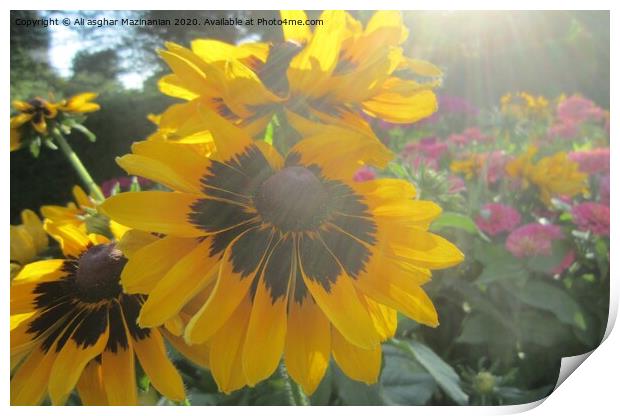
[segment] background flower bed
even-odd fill
[[[398,343],[384,348],[384,365],[380,384],[368,386],[349,380],[334,367],[310,400],[315,404],[487,404],[528,402],[547,395],[555,383],[560,357],[583,353],[598,345],[606,323],[608,300],[608,235],[604,231],[605,214],[584,204],[608,205],[609,181],[604,172],[588,172],[588,193],[580,191],[568,199],[557,196],[551,205],[540,200],[537,184],[522,188],[521,176],[507,177],[505,168],[511,159],[524,155],[531,143],[540,147],[533,164],[560,151],[573,152],[567,157],[587,171],[587,160],[609,160],[603,149],[609,146],[604,115],[576,122],[557,95],[578,92],[595,101],[589,109],[608,108],[609,64],[609,42],[606,15],[594,13],[521,13],[511,14],[452,14],[408,13],[405,20],[412,28],[410,48],[445,69],[444,87],[440,91],[440,110],[435,116],[411,126],[375,125],[377,133],[401,158],[382,174],[410,179],[417,185],[423,198],[436,200],[448,212],[435,227],[463,250],[468,260],[457,269],[437,274],[427,287],[439,310],[441,327],[430,330],[403,318],[399,324]],[[94,145],[76,136],[72,142],[99,182],[122,174],[114,163],[100,162],[128,152],[130,142],[146,137],[154,128],[145,115],[159,112],[172,102],[156,92],[155,81],[161,74],[159,67],[140,93],[125,89],[115,77],[121,72],[120,58],[109,50],[83,52],[74,62],[74,76],[68,80],[58,77],[44,60],[36,60],[30,50],[46,47],[47,35],[27,36],[12,27],[12,95],[17,99],[47,91],[65,95],[84,90],[99,91],[102,110],[89,118],[89,127],[99,138]],[[46,157],[35,160],[25,150],[11,155],[12,223],[18,222],[19,210],[49,203],[65,204],[72,185],[79,181],[65,167],[61,154],[46,150]],[[253,390],[246,389],[229,396],[220,395],[208,373],[197,371],[178,358],[177,363],[187,374],[192,404],[287,404],[282,377],[276,376]],[[124,61],[148,67],[157,63],[145,52],[167,40],[182,42],[206,32],[139,33],[147,39],[125,49],[134,55]],[[526,98],[513,96],[517,105],[510,109],[510,99],[499,101],[504,92],[524,89],[536,91],[533,104],[528,106]],[[243,38],[249,33],[216,31],[207,35],[231,41]],[[546,256],[528,256],[532,248],[547,250]],[[508,37],[505,27],[519,28],[516,39]],[[359,171],[359,181],[378,173],[370,170]],[[494,23],[483,30],[475,24],[481,18]],[[538,93],[548,97],[544,106],[535,100]],[[46,172],[56,172],[50,180],[37,180]],[[537,226],[519,227],[542,222],[543,232],[537,234]],[[539,28],[534,37],[522,27]],[[507,214],[496,206],[500,204],[515,211]],[[438,29],[446,27],[458,27],[447,33]],[[274,32],[259,33],[269,39]],[[96,30],[83,36],[97,37]],[[467,24],[453,25],[457,18]]]

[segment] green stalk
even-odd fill
[[[105,198],[101,190],[91,176],[88,171],[74,151],[58,129],[54,129],[52,133],[54,138],[72,166],[80,178],[87,188],[89,192],[97,202],[103,202]]]
[[[308,406],[309,404],[308,398],[306,396],[303,392],[300,386],[291,379],[283,362],[281,362],[279,366],[279,372],[281,376],[285,383],[285,391],[290,405],[295,406]]]

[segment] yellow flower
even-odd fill
[[[111,233],[116,239],[120,239],[127,230],[127,228],[113,221],[108,221],[108,219],[98,214],[98,206],[94,200],[80,187],[76,185],[72,190],[75,202],[69,202],[66,206],[52,205],[41,206],[40,210],[43,217],[57,224],[70,224],[78,228],[83,232],[88,233],[95,231],[102,233],[108,226]]]
[[[28,101],[23,101],[17,100],[13,102],[13,107],[20,113],[10,118],[10,145],[11,151],[17,150],[21,147],[23,138],[28,136],[23,130],[25,126],[30,125],[38,135],[48,136],[49,132],[48,120],[60,119],[63,113],[72,114],[76,114],[87,113],[99,110],[101,106],[91,101],[98,96],[96,93],[86,92],[74,96],[68,99],[55,103],[50,102],[40,97],[37,97]]]
[[[529,180],[538,186],[541,200],[546,204],[550,203],[551,197],[556,196],[562,196],[573,197],[579,194],[587,191],[587,174],[579,171],[579,164],[569,159],[565,152],[560,152],[551,156],[542,158],[531,170],[528,176]]]
[[[182,401],[185,397],[183,382],[179,374],[167,356],[163,336],[175,345],[182,344],[181,340],[162,328],[142,329],[135,323],[145,296],[138,294],[123,294],[119,282],[119,277],[127,260],[114,244],[104,237],[93,234],[88,236],[70,224],[58,225],[46,220],[45,229],[60,243],[65,258],[40,261],[25,266],[11,284],[11,367],[15,368],[10,385],[10,400],[12,405],[38,405],[49,395],[53,404],[62,405],[75,387],[84,405],[137,405],[137,395],[135,369],[136,358],[155,389],[172,400]]]
[[[11,277],[27,264],[33,261],[43,252],[48,248],[48,238],[43,228],[43,225],[36,213],[30,210],[23,210],[21,213],[22,225],[10,225],[10,249]]]
[[[549,101],[543,96],[538,96],[525,92],[513,93],[508,93],[501,97],[500,102],[502,112],[520,117],[528,118],[533,117],[547,117],[550,113]]]
[[[538,149],[534,146],[529,146],[525,153],[506,163],[505,170],[508,175],[513,178],[521,180],[522,189],[529,186],[529,180],[531,171],[534,165],[531,161],[538,151]]]
[[[52,221],[58,224],[71,224],[85,232],[87,231],[86,223],[86,219],[89,214],[96,211],[96,205],[93,199],[88,196],[82,188],[78,186],[74,186],[72,190],[75,202],[69,202],[66,206],[50,205],[42,206],[40,210],[43,217]]]
[[[35,131],[41,134],[47,134],[47,119],[54,119],[58,114],[57,104],[51,103],[39,97],[33,99],[26,102],[17,100],[13,102],[13,105],[20,113],[10,119],[10,125],[11,129],[18,130],[29,122]],[[11,147],[13,151],[13,139]]]
[[[65,112],[72,113],[88,113],[100,110],[99,104],[92,102],[98,95],[97,93],[89,92],[84,92],[71,97],[67,100],[63,100],[58,104],[58,110]]]
[[[450,170],[455,173],[460,173],[464,175],[467,180],[472,179],[474,175],[478,173],[481,167],[480,159],[474,155],[466,159],[460,160],[455,160],[451,162],[450,166]]]
[[[362,117],[362,113],[396,123],[411,123],[431,115],[437,108],[437,101],[432,89],[437,86],[441,71],[431,63],[405,57],[401,46],[409,34],[398,11],[382,11],[374,14],[365,27],[344,11],[325,11],[321,16],[323,23],[311,31],[310,26],[284,25],[284,43],[253,43],[236,46],[209,39],[193,40],[190,50],[171,42],[166,44],[167,49],[159,53],[174,73],[160,79],[159,85],[162,93],[188,101],[167,110],[162,117],[181,117],[176,127],[183,126],[183,137],[203,131],[199,122],[198,107],[209,108],[236,125],[242,126],[253,136],[260,134],[276,113],[281,118],[299,117],[367,129],[366,133],[374,137],[372,131]],[[282,18],[306,20],[306,13],[298,11],[282,11]],[[415,80],[421,78],[429,80],[424,82]]]
[[[340,128],[334,141],[335,126],[297,143],[284,158],[265,141],[253,141],[249,134],[213,113],[205,113],[218,152],[207,158],[178,143],[150,141],[135,143],[130,153],[117,161],[130,174],[145,177],[171,188],[174,192],[150,191],[118,194],[102,204],[101,210],[117,222],[138,230],[166,236],[133,252],[120,278],[126,293],[149,293],[137,322],[147,328],[158,326],[178,314],[201,289],[210,291],[183,331],[188,343],[210,345],[209,367],[221,391],[228,392],[257,383],[272,375],[283,355],[289,374],[309,395],[316,389],[329,363],[330,355],[349,377],[371,384],[377,381],[381,363],[381,341],[393,336],[397,322],[396,310],[417,321],[432,326],[439,324],[435,308],[421,286],[431,278],[430,270],[451,267],[464,259],[462,253],[448,241],[427,231],[430,223],[442,210],[430,201],[415,200],[415,188],[405,180],[381,179],[361,183],[352,181],[353,174],[362,164],[386,165],[392,155],[379,141],[361,138],[354,130]],[[129,246],[132,234],[122,240]]]

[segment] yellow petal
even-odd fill
[[[219,261],[218,256],[210,256],[211,238],[202,242],[178,261],[153,288],[142,307],[138,321],[141,327],[153,327],[162,325],[165,321],[176,315],[187,302],[210,282],[216,275],[215,267]]]
[[[37,347],[20,366],[12,378],[10,384],[10,401],[11,405],[24,405],[35,406],[40,404],[45,397],[47,390],[47,383],[56,355],[50,350],[47,354]]]
[[[130,294],[141,293],[146,294],[150,293],[172,267],[184,256],[195,248],[198,244],[195,239],[183,238],[179,238],[171,236],[167,236],[135,251],[129,259],[121,274],[121,282],[125,291]]]
[[[188,216],[191,211],[191,206],[199,199],[196,195],[181,193],[157,191],[144,191],[122,193],[109,198],[100,206],[100,210],[114,220],[126,226],[145,231],[157,232],[182,237],[199,237],[205,233],[189,222]]]
[[[307,395],[313,394],[322,379],[329,364],[329,358],[331,347],[330,324],[318,305],[307,295],[302,302],[292,300],[289,304],[289,315],[287,329],[285,353],[285,361],[288,372],[293,379],[300,384]]]
[[[49,379],[49,394],[54,405],[63,405],[76,384],[82,372],[90,360],[101,354],[107,343],[109,335],[109,326],[107,325],[105,330],[94,344],[87,346],[79,345],[71,338],[69,338],[58,355],[53,365]]]
[[[349,378],[368,384],[372,384],[377,382],[381,366],[381,346],[378,345],[370,349],[362,349],[350,343],[334,328],[332,328],[332,354],[336,363]]]
[[[233,250],[240,250],[241,245],[238,241],[254,238],[261,232],[258,228],[252,228],[237,237],[226,249],[222,257],[218,278],[213,291],[206,302],[198,312],[190,321],[186,327],[185,338],[190,344],[199,344],[208,340],[229,318],[248,292],[258,270],[251,271],[245,275],[241,275],[242,271],[236,271],[231,254]],[[268,243],[260,252],[254,253],[258,259],[263,259],[266,254]],[[260,262],[256,264],[257,270]]]
[[[134,352],[131,347],[126,349],[120,348],[115,353],[107,350],[103,351],[101,360],[102,364],[102,375],[104,382],[104,387],[109,405],[116,406],[126,406],[137,405],[137,393],[135,375],[135,365]]]
[[[53,222],[45,219],[44,228],[56,241],[58,241],[65,256],[77,258],[85,251],[90,244],[90,240],[86,234],[74,225],[70,224],[64,224]]]
[[[312,35],[309,26],[304,24],[307,19],[307,16],[305,12],[300,10],[281,10],[280,13],[282,20],[300,20],[304,22],[300,25],[296,24],[288,24],[282,26],[285,41],[295,41],[301,43],[306,43],[311,39]]]
[[[277,367],[284,349],[287,323],[287,295],[281,296],[274,300],[263,276],[259,282],[253,301],[252,310],[243,349],[243,369],[248,385],[253,387],[259,382],[269,377]],[[290,280],[288,276],[279,276],[280,278]]]
[[[252,307],[249,297],[246,296],[240,303],[222,328],[215,332],[210,342],[210,370],[221,392],[228,393],[241,388],[247,384],[242,366],[242,354],[245,337]]]
[[[88,406],[103,406],[108,405],[107,397],[105,391],[103,383],[101,365],[95,361],[91,361],[84,370],[76,386],[79,395],[83,405]]]

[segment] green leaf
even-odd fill
[[[453,368],[444,361],[433,351],[425,345],[419,342],[413,340],[408,342],[404,341],[393,340],[393,345],[395,345],[404,351],[408,351],[430,374],[445,393],[458,404],[463,405],[467,405],[469,397],[462,389],[460,385],[460,378]]]
[[[384,405],[380,392],[380,388],[378,384],[368,385],[353,380],[349,378],[335,365],[332,366],[333,371],[334,383],[337,389],[338,395],[345,405],[359,405],[363,406],[378,405]]]
[[[263,140],[271,145],[273,145],[274,128],[274,120],[272,120],[267,126],[265,130],[265,134],[263,138]]]
[[[528,259],[527,264],[528,269],[538,272],[548,274],[553,274],[553,270],[560,265],[563,260],[572,248],[570,242],[566,241],[555,241],[552,245],[552,251],[551,255],[545,256],[535,256]]]
[[[383,349],[384,368],[383,368],[380,380],[381,388],[381,394],[386,405],[425,405],[430,399],[437,388],[437,385],[433,378],[417,361],[413,360],[411,356],[396,348],[390,345],[385,345]]]
[[[553,347],[567,342],[572,336],[568,326],[559,324],[553,316],[547,313],[533,310],[527,310],[522,312],[519,318],[518,324],[522,342],[527,343],[534,344],[545,347]]]
[[[85,135],[90,142],[94,142],[96,141],[96,137],[94,133],[93,133],[84,126],[81,124],[76,123],[71,125],[72,128],[74,128],[79,131],[84,135]]]
[[[541,280],[530,280],[521,290],[516,293],[520,300],[529,305],[539,309],[548,311],[555,315],[561,322],[574,326],[579,329],[585,330],[585,322],[582,309],[578,303],[564,290]]]
[[[38,158],[39,154],[40,154],[41,142],[41,138],[37,136],[37,137],[30,142],[29,149],[33,157]]]
[[[453,212],[443,212],[438,218],[434,220],[430,228],[431,231],[437,231],[447,227],[460,229],[471,234],[475,234],[484,235],[478,228],[474,221],[468,216]]]
[[[521,284],[526,281],[529,275],[528,271],[523,266],[520,262],[513,259],[506,262],[500,262],[487,264],[478,278],[476,282],[483,284],[487,284],[498,281],[512,281],[517,284]]]
[[[477,345],[488,345],[494,343],[499,343],[504,344],[513,342],[514,337],[511,331],[499,322],[488,315],[481,313],[473,313],[465,318],[460,336],[456,340],[457,343],[461,343]]]

